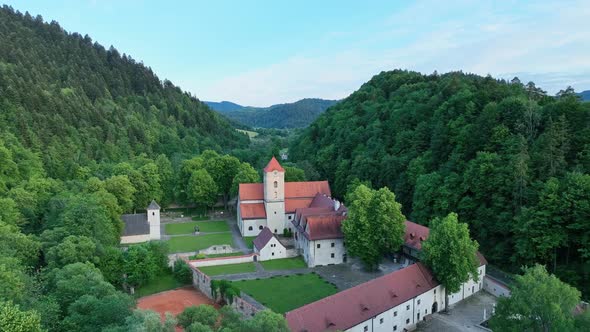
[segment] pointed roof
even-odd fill
[[[147,210],[160,210],[160,206],[154,201],[156,200],[152,200],[148,207],[147,206]]]
[[[264,172],[270,172],[274,171],[285,172],[284,168],[279,163],[274,156],[272,158],[264,169]]]
[[[274,236],[274,235],[268,227],[265,227],[253,241],[253,245],[259,250],[262,250]]]

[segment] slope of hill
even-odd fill
[[[350,96],[332,107],[309,126],[290,148],[290,159],[296,162],[307,160],[333,184],[333,194],[343,197],[352,180],[370,181],[375,188],[386,186],[394,190],[408,217],[425,225],[433,218],[457,211],[461,220],[470,224],[471,233],[479,242],[483,251],[493,262],[515,270],[520,266],[536,262],[547,264],[565,280],[590,293],[590,276],[586,268],[590,254],[590,228],[587,221],[590,210],[587,203],[590,198],[590,105],[572,96],[558,99],[545,96],[536,89],[480,76],[457,73],[429,75],[397,70],[379,74]]]
[[[25,147],[40,152],[50,176],[60,178],[69,178],[80,165],[88,165],[96,161],[125,159],[143,153],[152,156],[163,153],[169,156],[177,154],[194,154],[207,148],[220,150],[246,146],[248,138],[234,130],[227,121],[198,100],[166,80],[162,81],[148,67],[113,48],[106,49],[88,36],[66,32],[56,22],[44,23],[42,18],[16,12],[5,5],[0,11],[0,99],[0,131],[15,134]]]
[[[588,90],[578,93],[578,96],[580,96],[583,102],[584,101],[590,101],[590,90]]]
[[[293,103],[289,103],[273,105],[265,108],[242,106],[229,102],[205,102],[213,109],[236,121],[251,127],[274,128],[297,128],[306,127],[317,118],[317,116],[333,105],[338,102],[335,100],[327,100],[311,98],[306,98]]]

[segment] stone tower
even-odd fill
[[[147,208],[147,219],[150,229],[150,240],[160,240],[161,236],[160,235],[160,206],[153,199]]]
[[[267,218],[267,224],[269,229],[274,233],[282,233],[285,226],[285,186],[284,177],[285,171],[273,155],[272,158],[264,169],[264,200]]]

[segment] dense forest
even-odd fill
[[[214,103],[216,102],[205,102],[213,109],[225,115],[229,118],[239,123],[256,128],[276,128],[280,129],[291,128],[302,128],[307,126],[311,123],[322,113],[337,102],[336,100],[329,100],[310,98],[306,98],[293,103],[278,104],[263,108],[257,107],[244,107],[234,103],[226,102]]]
[[[423,75],[415,72],[397,70],[379,74],[350,96],[325,112],[291,145],[290,156],[298,162],[307,161],[324,177],[332,181],[334,194],[342,198],[353,179],[370,182],[375,189],[386,186],[392,189],[403,206],[404,214],[418,223],[427,224],[434,218],[457,212],[460,220],[469,224],[472,236],[480,242],[481,249],[492,263],[513,272],[518,272],[521,266],[538,262],[544,264],[564,280],[579,288],[587,299],[590,294],[590,105],[582,102],[570,87],[554,97],[549,96],[533,83],[523,84],[516,78],[510,82],[456,72],[444,74]]]

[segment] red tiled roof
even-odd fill
[[[333,208],[334,206],[334,201],[328,196],[324,194],[318,193],[317,193],[310,204],[309,207],[315,208],[316,207],[320,207]]]
[[[264,169],[264,172],[269,172],[274,171],[285,172],[284,168],[279,163],[274,156],[272,158]]]
[[[285,182],[285,199],[294,198],[307,198],[312,199],[319,193],[329,196],[331,195],[331,193],[328,181],[307,181],[305,182]],[[264,200],[264,190],[263,183],[244,183],[239,185],[239,196],[241,201],[250,200]]]
[[[307,181],[305,182],[285,182],[285,198],[301,198],[306,197],[311,198],[315,197],[317,193],[321,193],[331,197],[330,187],[328,181]]]
[[[406,245],[414,248],[421,251],[422,246],[421,242],[428,238],[429,234],[429,228],[410,221],[405,221],[405,231],[404,240]]]
[[[266,218],[266,213],[264,203],[241,203],[240,206],[240,214],[242,219],[262,219]]]
[[[239,185],[239,197],[241,201],[250,200],[264,200],[264,189],[262,183],[243,183]]]
[[[341,226],[342,222],[346,217],[341,215],[330,214],[332,215],[316,215],[307,217],[307,230],[308,240],[317,240],[326,239],[343,238],[344,236],[341,230]]]
[[[306,198],[302,198],[304,199],[285,199],[285,212],[288,213],[293,213],[297,210],[296,209],[302,208],[306,208],[311,205],[312,199]]]
[[[261,250],[274,236],[274,235],[268,227],[264,227],[264,228],[253,241],[253,245],[259,250]]]
[[[412,247],[418,250],[422,250],[422,242],[428,238],[429,234],[429,228],[410,221],[406,221],[405,224],[406,228],[404,237],[405,245]],[[476,253],[480,266],[489,264],[486,259],[479,251]]]
[[[403,303],[437,286],[438,282],[434,278],[431,272],[421,263],[416,263],[405,268],[367,282],[291,311],[286,313],[286,319],[292,332],[319,332],[329,330],[345,330]]]

